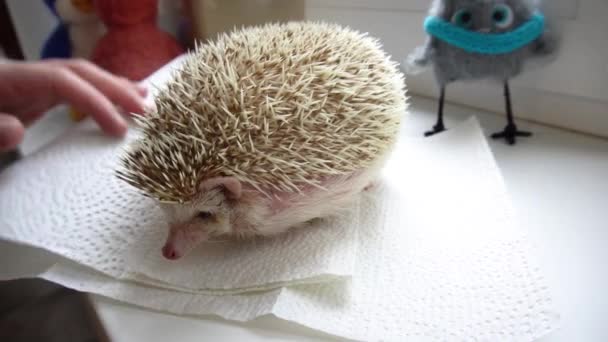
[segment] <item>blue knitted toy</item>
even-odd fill
[[[556,41],[548,29],[545,16],[540,13],[539,3],[528,0],[434,0],[423,27],[428,35],[425,45],[418,48],[409,58],[409,64],[418,67],[432,66],[440,90],[438,116],[436,125],[424,135],[430,136],[445,130],[443,119],[443,108],[446,86],[457,81],[474,81],[484,79],[490,79],[501,83],[504,89],[507,117],[507,125],[503,131],[493,134],[492,138],[503,138],[510,144],[514,144],[517,137],[529,137],[531,133],[518,130],[513,119],[509,86],[508,82],[523,72],[525,64],[529,59],[543,56],[552,57],[557,49]]]

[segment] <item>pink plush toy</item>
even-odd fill
[[[160,30],[157,26],[158,5],[157,0],[95,0],[95,7],[98,15],[104,23],[108,32],[98,41],[93,53],[92,60],[98,65],[114,74],[122,76],[134,81],[142,80],[184,51],[177,41],[170,35]]]

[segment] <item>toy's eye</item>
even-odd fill
[[[502,4],[498,4],[500,5],[496,5],[492,11],[492,20],[495,26],[502,29],[509,28],[512,24],[514,19],[514,15],[512,9],[508,5]]]
[[[201,211],[197,213],[196,218],[203,220],[208,220],[212,218],[213,216],[213,214],[209,212],[203,211]]]
[[[450,21],[456,25],[461,27],[468,28],[473,24],[473,16],[470,10],[466,9],[460,9],[452,16],[452,20]]]

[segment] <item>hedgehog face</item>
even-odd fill
[[[446,1],[446,5],[443,9],[443,15],[444,19],[449,20],[455,25],[468,30],[486,33],[499,33],[512,30],[512,29],[521,25],[531,14],[525,3],[520,0],[453,0],[451,1]]]
[[[216,236],[230,233],[231,229],[230,224],[230,212],[225,202],[225,195],[220,191],[215,190],[204,193],[198,198],[190,203],[184,204],[162,204],[161,207],[165,213],[169,226],[169,232],[167,240],[163,249],[163,255],[168,259],[175,260],[181,258],[202,242],[206,241],[210,238]]]
[[[213,237],[232,233],[231,216],[231,202],[240,196],[240,182],[232,178],[216,178],[204,182],[199,186],[200,194],[191,202],[182,204],[174,203],[161,203],[161,208],[165,213],[169,226],[169,233],[165,244],[162,250],[163,254],[167,259],[174,260],[181,258],[199,244]]]

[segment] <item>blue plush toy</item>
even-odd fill
[[[44,0],[44,2],[58,20],[58,25],[51,34],[44,44],[42,49],[41,56],[42,59],[57,58],[68,58],[72,56],[71,52],[72,50],[69,32],[67,25],[63,22],[59,16],[55,6],[57,0]]]
[[[475,81],[485,79],[491,79],[503,84],[507,119],[507,125],[503,131],[491,135],[495,139],[505,139],[508,144],[515,144],[517,137],[529,137],[532,133],[518,130],[512,112],[509,81],[524,72],[529,61],[543,57],[548,61],[557,51],[557,38],[546,25],[545,17],[540,11],[540,2],[536,0],[433,0],[429,14],[424,23],[424,28],[428,36],[425,44],[417,49],[409,58],[410,65],[417,67],[432,66],[440,91],[437,122],[433,129],[424,134],[428,136],[444,131],[443,110],[445,91],[448,84],[459,81]]]

